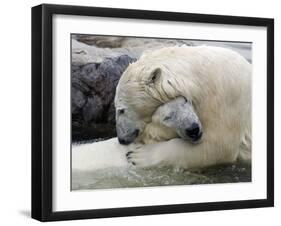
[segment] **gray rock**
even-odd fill
[[[72,139],[75,141],[83,139],[108,138],[116,135],[115,128],[115,113],[114,100],[116,87],[121,76],[124,71],[130,63],[137,60],[126,55],[121,55],[117,57],[109,58],[104,59],[102,63],[91,63],[84,65],[72,65],[72,85],[71,89],[72,107]]]
[[[125,38],[125,37],[101,36],[85,35],[75,35],[73,38],[80,42],[84,43],[88,45],[94,45],[101,48],[118,48],[122,47],[122,44]]]
[[[72,37],[72,38],[78,41],[78,42],[86,44],[90,46],[93,46],[101,48],[111,48],[112,50],[120,48],[132,49],[137,48],[141,48],[143,52],[143,50],[159,48],[170,46],[181,45],[190,45],[193,43],[189,40],[172,39],[156,38],[141,38],[134,37],[134,38],[119,36],[106,36],[84,35],[76,35]]]
[[[82,110],[83,114],[83,118],[86,123],[93,121],[95,122],[99,122],[99,120],[101,120],[103,112],[103,103],[100,96],[96,95],[91,96],[93,97],[89,97],[87,98],[85,106],[83,106]]]
[[[80,90],[74,87],[71,88],[72,104],[72,114],[75,113],[73,114],[77,113],[78,109],[82,108],[86,101],[85,96]]]
[[[75,66],[83,66],[90,63],[101,63],[106,59],[110,58],[109,59],[121,56],[122,55],[126,55],[132,58],[138,58],[142,52],[143,51],[141,51],[137,49],[117,48],[113,49],[109,48],[101,48],[94,46],[90,46],[86,44],[82,43],[79,42],[74,39],[72,39],[72,65]]]
[[[72,35],[72,65],[84,65],[90,63],[99,63],[103,62],[107,58],[112,58],[117,57],[122,55],[126,55],[132,58],[139,58],[144,51],[149,50],[153,50],[165,47],[172,46],[192,45],[192,42],[188,40],[180,40],[158,39],[137,38],[119,37],[102,36],[86,35]]]

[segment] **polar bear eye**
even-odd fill
[[[167,116],[162,120],[166,121],[170,120],[172,117],[171,116]]]
[[[176,113],[174,112],[172,112],[170,113],[164,117],[163,121],[168,121],[176,117]]]

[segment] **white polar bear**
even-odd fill
[[[182,128],[178,125],[173,125],[172,130],[181,131],[185,128],[186,133],[177,132],[181,138],[190,137],[188,141],[184,139],[176,138],[166,141],[143,145],[128,145],[130,150],[127,154],[128,160],[140,167],[146,167],[161,164],[173,165],[189,169],[225,163],[231,163],[239,159],[250,161],[251,157],[251,65],[239,54],[228,49],[216,47],[202,46],[198,47],[170,47],[157,50],[144,55],[136,62],[130,65],[122,75],[117,87],[115,100],[116,110],[117,132],[119,142],[123,144],[129,144],[137,141],[143,137],[143,133],[150,133],[147,129],[154,113],[158,107],[182,95],[192,107],[186,117],[189,126]],[[158,133],[164,133],[159,129],[154,129],[151,136],[156,138]],[[172,138],[176,134],[172,132]]]
[[[146,124],[144,130],[136,140],[135,138],[135,142],[142,144],[148,144],[157,142],[161,141],[165,141],[169,140],[173,138],[180,137],[193,143],[197,143],[199,142],[203,132],[201,123],[192,105],[192,103],[185,98],[180,96],[164,104],[157,108],[153,115],[150,123]],[[126,127],[126,124],[122,123],[122,116],[119,116],[118,119],[117,128],[121,127]],[[118,133],[120,137],[120,132],[118,128]]]

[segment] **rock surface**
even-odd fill
[[[72,136],[73,140],[79,140],[97,138],[107,138],[115,136],[115,113],[114,102],[115,90],[120,77],[123,72],[130,63],[137,60],[126,55],[122,55],[120,56],[106,59],[99,63],[91,63],[79,66],[77,65],[72,65],[72,85],[71,89],[72,105]]]

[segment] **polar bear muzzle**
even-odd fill
[[[201,122],[196,112],[193,107],[192,103],[184,97],[180,96],[171,101],[166,103],[158,108],[153,117],[153,121],[157,121],[157,123],[162,124],[167,127],[175,131],[181,139],[187,140],[193,143],[197,143],[201,138],[203,134],[203,130]]]
[[[139,129],[135,129],[131,134],[126,134],[126,136],[120,136],[119,134],[118,139],[118,140],[120,144],[127,145],[131,143],[137,138],[139,133]]]
[[[135,141],[135,140],[139,135],[143,129],[144,125],[144,123],[140,120],[139,119],[138,115],[134,113],[135,112],[126,108],[117,108],[116,113],[116,130],[118,139],[120,144],[127,145]]]

